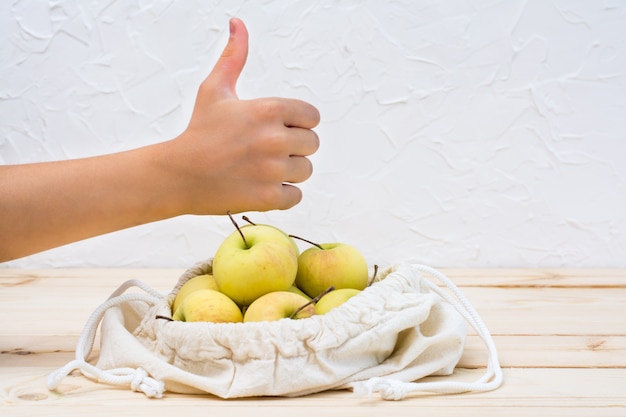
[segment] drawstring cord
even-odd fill
[[[423,281],[431,290],[439,295],[456,309],[476,331],[486,345],[489,355],[486,370],[482,377],[473,382],[458,382],[452,381],[430,382],[406,382],[384,377],[375,377],[363,382],[354,384],[354,395],[371,395],[377,392],[385,400],[401,400],[409,393],[418,391],[448,394],[467,392],[482,392],[494,390],[503,383],[503,375],[495,344],[489,331],[479,315],[469,301],[452,281],[440,272],[426,265],[414,264],[414,268],[419,271],[435,277],[451,291],[454,297],[449,294],[433,283],[427,280]]]
[[[143,301],[149,304],[156,304],[163,296],[139,280],[128,280],[112,293],[109,298],[92,313],[85,325],[77,343],[75,358],[63,367],[51,373],[47,379],[47,387],[51,390],[57,389],[63,379],[75,370],[80,370],[84,376],[113,385],[129,385],[132,390],[142,392],[149,397],[161,398],[165,389],[163,383],[150,377],[146,371],[141,368],[120,368],[108,370],[102,370],[88,363],[87,360],[92,350],[98,326],[105,313],[109,308],[128,301]],[[141,289],[148,294],[137,293],[123,294],[128,288],[135,286]]]

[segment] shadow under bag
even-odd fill
[[[160,398],[165,391],[195,394],[209,393],[224,398],[263,396],[298,396],[333,389],[350,389],[360,395],[378,394],[385,399],[399,400],[412,392],[456,393],[494,390],[502,384],[502,373],[491,335],[474,309],[461,292],[449,279],[435,269],[424,265],[401,263],[383,270],[374,282],[362,292],[325,314],[297,320],[285,319],[269,322],[233,323],[183,322],[160,319],[156,316],[171,317],[171,304],[182,285],[193,276],[212,272],[211,259],[185,271],[170,294],[164,295],[135,280],[125,282],[90,317],[77,344],[76,359],[48,376],[48,388],[55,389],[70,372],[77,368],[87,377],[112,385],[126,385],[151,397]],[[452,374],[462,355],[468,322],[485,343],[489,353],[484,375],[472,382],[456,382]],[[101,346],[99,358],[95,365],[88,362],[98,326],[101,322]],[[423,377],[436,375],[446,376],[434,382],[419,382]],[[124,293],[132,286],[140,288],[144,293]],[[438,279],[443,286],[437,285],[423,275]]]

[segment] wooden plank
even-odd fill
[[[552,407],[535,407],[528,405],[521,407],[495,407],[476,404],[460,407],[451,402],[447,407],[414,404],[409,407],[371,405],[365,406],[320,406],[310,407],[285,404],[280,406],[258,405],[235,406],[229,403],[216,404],[179,403],[177,407],[155,405],[158,400],[141,407],[130,407],[117,401],[98,406],[82,404],[61,407],[27,406],[13,407],[7,410],[6,417],[54,417],[91,416],[95,417],[126,416],[167,416],[204,417],[208,415],[238,417],[262,416],[283,417],[306,417],[310,416],[339,417],[381,417],[380,413],[391,412],[398,417],[432,416],[443,417],[473,416],[486,417],[528,417],[534,415],[545,417],[557,416],[574,417],[624,417],[624,409],[617,407],[570,407],[566,406]]]
[[[577,368],[600,367],[626,368],[626,336],[605,336],[601,335],[591,336],[582,335],[570,336],[548,335],[498,335],[494,337],[501,365],[505,367],[566,367]],[[78,337],[74,335],[70,337],[62,336],[34,337],[3,340],[5,347],[0,350],[0,367],[44,365],[60,367],[74,358],[75,347]],[[475,335],[470,335],[467,339],[463,355],[458,365],[462,368],[480,368],[485,366],[487,359],[487,351],[481,339]],[[99,343],[97,339],[92,357],[97,357]]]
[[[7,275],[0,282],[4,287],[0,293],[0,317],[12,317],[12,320],[0,320],[0,351],[36,350],[40,351],[63,350],[73,350],[75,342],[91,312],[110,295],[121,280],[109,270],[89,270],[90,274],[83,276],[80,272],[70,270],[65,273],[58,271],[52,277]],[[498,288],[466,287],[462,290],[479,312],[494,336],[553,335],[588,336],[593,339],[588,345],[600,343],[597,338],[607,337],[613,341],[624,340],[610,336],[626,336],[626,288],[596,288],[592,291],[584,288],[530,288],[526,287]],[[136,278],[161,283],[161,290],[173,280],[171,271],[156,270],[152,271],[137,270],[132,273],[125,271],[122,275],[126,278]]]
[[[578,368],[597,367],[626,368],[626,336],[586,335],[565,336],[561,335],[505,335],[503,336],[494,336],[494,342],[498,350],[498,354],[501,365],[507,367],[552,367],[559,368],[563,367]],[[467,338],[463,356],[457,366],[465,368],[478,368],[484,366],[487,360],[487,351],[481,339],[475,335],[471,335]]]
[[[450,278],[459,286],[502,287],[528,287],[532,288],[549,287],[561,288],[566,287],[582,287],[599,288],[626,287],[626,270],[622,268],[588,268],[584,269],[566,268],[484,268],[476,269],[442,268],[439,270]]]
[[[71,376],[62,383],[58,393],[50,393],[45,387],[45,374],[53,369],[45,368],[15,368],[10,374],[0,373],[0,405],[4,416],[61,415],[69,417],[77,415],[163,416],[178,415],[184,406],[186,415],[206,415],[208,409],[212,415],[254,416],[320,415],[337,416],[354,415],[379,417],[387,412],[399,416],[407,416],[428,411],[435,415],[457,415],[461,412],[465,416],[505,415],[526,416],[533,414],[571,416],[582,415],[613,416],[626,414],[626,397],[623,386],[626,375],[625,369],[505,369],[505,383],[500,389],[489,392],[448,396],[413,394],[403,401],[383,401],[376,395],[369,397],[358,397],[347,391],[328,392],[297,398],[251,398],[224,401],[211,396],[191,396],[167,393],[163,400],[149,399],[126,388],[117,388],[92,382],[81,376]],[[473,380],[480,376],[481,371],[461,371],[454,377],[460,380]],[[93,404],[107,405],[101,409]]]
[[[464,293],[482,317],[493,335],[626,335],[626,288],[598,288],[593,291],[583,288],[516,288],[464,287]],[[12,339],[26,336],[41,337],[51,335],[69,337],[79,335],[90,314],[109,296],[109,291],[99,294],[79,288],[69,289],[50,289],[33,286],[4,288],[0,293],[0,317],[12,317],[13,319],[0,321],[0,351],[20,347],[13,344]]]
[[[464,287],[463,292],[480,314],[493,335],[626,335],[626,288],[596,288],[592,291],[587,288],[520,288]]]
[[[125,388],[108,387],[75,374],[63,381],[59,393],[51,393],[44,387],[47,375],[73,358],[76,340],[88,316],[101,303],[126,279],[139,279],[161,292],[169,292],[184,269],[67,269],[30,271],[0,269],[0,316],[5,318],[0,321],[0,416],[147,415],[154,416],[179,414],[184,406],[186,415],[227,414],[237,416],[254,414],[260,416],[326,415],[331,417],[340,415],[379,416],[391,413],[399,415],[527,416],[536,414],[550,416],[626,416],[626,278],[626,270],[604,269],[484,269],[478,270],[442,269],[461,289],[481,315],[494,336],[505,375],[504,385],[498,390],[486,393],[449,396],[414,394],[409,399],[398,402],[383,401],[376,397],[354,397],[350,392],[328,392],[300,398],[261,398],[223,401],[210,396],[187,396],[168,393],[163,400],[150,400]],[[482,375],[487,353],[479,338],[470,331],[464,354],[453,378],[469,382]]]
[[[50,289],[54,293],[61,288],[67,290],[89,288],[90,292],[95,290],[102,295],[109,293],[127,279],[139,279],[159,291],[166,292],[170,290],[184,271],[184,268],[157,268],[135,269],[131,268],[107,269],[38,269],[28,270],[0,268],[0,288],[9,288],[19,286],[35,286]],[[439,270],[461,287],[525,287],[530,288],[553,287],[626,288],[626,269],[497,269],[462,269],[442,268]]]
[[[69,268],[63,269],[6,269],[0,268],[0,288],[26,287],[47,289],[51,291],[50,297],[61,290],[79,293],[94,293],[107,295],[125,281],[131,279],[141,280],[159,291],[167,291],[173,287],[184,270],[179,268],[118,268],[88,269],[79,268],[73,269]]]
[[[585,268],[581,269],[567,268],[485,268],[469,269],[465,268],[436,268],[455,282],[458,286],[507,287],[626,287],[626,268]],[[114,288],[125,280],[135,278],[146,282],[160,291],[170,289],[186,268],[64,268],[52,269],[26,269],[0,268],[0,288],[43,278],[53,286],[57,280],[64,280],[65,283],[82,286],[96,286],[108,288]]]
[[[124,282],[129,279],[139,279],[158,291],[166,293],[175,285],[178,279],[177,271],[156,269],[151,270],[137,269],[110,270],[106,269],[25,271],[10,271],[0,269],[0,317],[14,317],[14,320],[0,320],[0,351],[21,346],[7,345],[12,339],[27,336],[45,337],[49,335],[69,337],[78,335],[92,312],[102,303]],[[137,289],[129,289],[128,292],[134,291],[141,292]]]

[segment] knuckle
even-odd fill
[[[265,174],[268,180],[275,182],[280,182],[284,181],[286,174],[287,170],[286,163],[278,160],[270,160],[265,165]]]
[[[259,145],[265,153],[269,153],[275,155],[283,155],[287,152],[289,145],[289,138],[286,130],[281,128],[274,128],[272,129],[268,129],[263,135]]]
[[[198,94],[202,96],[202,95],[206,95],[211,93],[213,89],[213,85],[210,79],[208,78],[207,78],[201,82],[198,88]]]
[[[276,185],[268,185],[259,189],[257,193],[257,198],[260,205],[264,207],[269,209],[277,207],[281,204],[283,199],[283,195],[282,184],[278,184]]]
[[[277,158],[263,158],[257,160],[256,166],[254,174],[258,182],[266,184],[272,184],[281,183],[284,181],[287,171],[286,163]]]
[[[281,119],[284,112],[284,105],[282,101],[273,99],[267,99],[263,100],[259,100],[257,103],[256,113],[263,119],[268,120],[272,120]]]

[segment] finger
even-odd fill
[[[307,129],[311,129],[317,126],[320,121],[320,114],[317,108],[310,104],[301,100],[295,99],[279,99],[283,101],[284,108],[283,117],[283,123],[288,127],[298,127]]]
[[[287,209],[299,203],[302,198],[302,193],[300,189],[290,184],[281,183],[277,184],[272,184],[257,188],[253,192],[254,198],[252,202],[241,211],[249,211],[253,210],[258,211],[264,211],[280,209]]]
[[[315,153],[319,149],[320,143],[318,135],[314,131],[307,129],[290,127],[289,132],[291,138],[290,143],[290,156],[309,156]]]
[[[215,99],[226,98],[237,98],[236,87],[237,81],[245,65],[248,54],[248,33],[245,24],[240,19],[232,18],[229,23],[230,33],[229,40],[215,66],[205,81],[205,82],[211,89]]]
[[[313,172],[313,167],[311,162],[308,158],[300,156],[291,156],[288,161],[287,176],[285,179],[285,182],[290,183],[301,183],[310,178]]]
[[[277,208],[280,209],[288,209],[294,206],[299,203],[302,199],[302,191],[295,186],[288,184],[282,184],[282,199]]]

